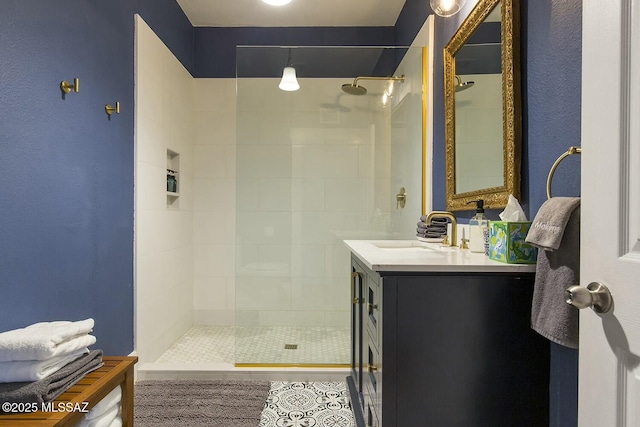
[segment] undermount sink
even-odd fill
[[[372,242],[371,244],[377,248],[382,250],[405,251],[425,251],[440,252],[436,248],[429,246],[424,243],[417,241],[382,241],[378,242]]]

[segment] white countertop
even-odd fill
[[[437,243],[427,243],[416,240],[343,240],[346,245],[369,269],[379,272],[385,271],[408,272],[535,272],[537,266],[529,264],[508,264],[491,260],[482,253],[474,253],[466,249],[444,247]]]

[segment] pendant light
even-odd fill
[[[294,69],[291,58],[291,49],[289,49],[289,55],[288,59],[287,64],[283,70],[283,75],[280,83],[279,88],[284,91],[294,91],[299,90],[300,86],[297,80],[295,67]]]
[[[444,17],[448,17],[453,15],[459,12],[465,4],[467,0],[430,0],[430,5],[433,11],[438,15]]]

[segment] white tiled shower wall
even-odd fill
[[[378,97],[361,97],[344,94],[340,87],[349,79],[327,78],[299,79],[301,90],[294,92],[284,92],[278,89],[278,79],[238,79],[237,194],[236,309],[238,326],[264,325],[349,327],[349,253],[341,240],[351,238],[385,238],[390,222],[377,219],[376,209],[388,218],[389,140],[390,108],[383,108]],[[381,188],[377,176],[386,183]]]
[[[193,149],[194,129],[192,117],[193,101],[191,88],[193,79],[141,18],[136,16],[136,83],[135,96],[136,108],[135,143],[135,292],[136,350],[143,362],[154,360],[192,325],[193,277],[193,214]],[[167,208],[166,182],[167,148],[179,154],[179,198],[171,208]]]
[[[348,326],[348,254],[341,239],[384,238],[412,238],[408,233],[393,234],[390,211],[396,207],[390,193],[390,113],[380,109],[372,113],[369,97],[352,97],[339,91],[345,79],[300,79],[305,90],[283,99],[284,105],[257,113],[251,109],[266,98],[281,95],[275,79],[243,79],[243,84],[253,85],[236,118],[236,79],[193,79],[141,18],[136,17],[136,164],[135,247],[136,349],[142,363],[154,361],[192,325],[234,325],[237,306],[241,310],[239,321],[254,325],[280,324],[326,326]],[[166,188],[166,149],[180,154],[179,200],[168,207]],[[421,125],[421,117],[410,117],[408,136],[412,141]],[[414,141],[415,154],[405,156],[419,165],[406,168],[411,171],[420,165],[421,145]],[[417,213],[420,188],[407,188],[412,196],[410,210]],[[238,235],[247,244],[236,250],[236,216],[239,222]],[[237,295],[236,269],[242,288],[250,293]],[[259,285],[251,268],[263,269]],[[281,264],[287,264],[287,275],[282,275]],[[411,91],[422,90],[416,80]],[[255,170],[260,170],[262,178],[256,180]],[[289,126],[277,126],[284,118]],[[375,90],[377,81],[367,86]]]
[[[137,16],[136,79],[136,208],[135,216],[136,274],[135,282],[136,304],[136,350],[142,362],[154,361],[194,324],[230,325],[234,323],[235,185],[235,79],[194,79],[146,24]],[[167,203],[166,186],[166,157],[167,149],[179,154],[179,198],[172,204]]]
[[[194,121],[194,169],[193,239],[194,247],[193,270],[193,303],[194,325],[233,325],[235,321],[235,248],[236,184],[235,138],[236,126],[236,94],[235,79],[193,79]]]
[[[411,238],[415,236],[417,223],[422,213],[423,171],[422,156],[427,155],[429,162],[431,156],[423,153],[422,148],[423,131],[422,127],[423,115],[428,112],[423,110],[423,76],[420,71],[423,65],[423,52],[421,47],[414,47],[407,51],[397,69],[396,75],[404,75],[405,79],[403,83],[395,85],[395,94],[390,101],[392,110],[390,132],[390,167],[387,173],[386,182],[390,187],[385,194],[386,206],[391,215],[391,229],[393,234],[390,238]],[[397,205],[394,195],[399,193],[400,187],[404,187],[407,193],[406,206],[402,209],[397,209]],[[430,193],[425,195],[425,211],[431,211]],[[428,183],[431,177],[425,177]],[[380,176],[375,178],[380,181]]]

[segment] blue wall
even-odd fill
[[[286,27],[280,28],[258,27],[218,28],[206,27],[195,27],[195,56],[196,60],[194,77],[201,78],[236,78],[236,46],[394,46],[394,27]],[[281,71],[285,61],[280,61],[278,66]],[[264,64],[256,64],[256,68],[265,68]]]
[[[581,145],[581,108],[582,0],[566,0],[561,2],[550,0],[530,0],[522,3],[523,29],[523,103],[526,107],[526,113],[523,118],[524,136],[523,163],[528,166],[523,169],[523,194],[527,194],[526,205],[532,218],[546,199],[546,180],[552,164],[568,147]],[[550,427],[566,427],[577,426],[578,374],[578,351],[551,342],[550,409]],[[552,193],[557,196],[580,196],[580,156],[569,157],[561,163],[554,175]]]
[[[546,180],[550,169],[555,160],[571,146],[581,144],[581,30],[582,0],[568,0],[560,2],[551,0],[521,0],[521,51],[523,123],[522,193],[521,204],[531,220],[546,199]],[[551,343],[550,392],[550,427],[568,427],[577,425],[577,399],[578,351]],[[434,146],[433,209],[445,209],[445,193],[444,104],[436,102],[434,109]],[[448,19],[438,18],[436,22],[436,37],[435,100],[443,100],[443,48],[473,7],[478,1],[470,1],[459,15]],[[562,163],[554,176],[553,195],[580,196],[580,156],[571,156]],[[498,219],[498,209],[486,212],[490,219]],[[472,211],[458,215],[464,218],[472,216]]]
[[[133,348],[133,107],[134,12],[142,10],[148,22],[162,24],[157,30],[185,64],[193,63],[192,28],[181,10],[173,0],[87,2],[78,0],[47,2],[32,0],[5,0],[0,18],[0,98],[3,106],[0,118],[0,157],[3,167],[0,239],[0,331],[26,326],[37,321],[95,319],[96,347],[114,355],[129,354]],[[59,83],[80,77],[80,92],[62,96]],[[122,112],[108,120],[103,105],[120,100]]]
[[[582,0],[569,0],[561,2],[550,0],[521,0],[521,52],[523,123],[522,195],[520,202],[529,218],[533,218],[546,198],[546,179],[553,162],[572,145],[580,145],[581,81],[581,30]],[[436,48],[435,87],[434,96],[436,100],[444,99],[443,85],[444,75],[442,66],[444,47],[478,1],[470,0],[458,15],[446,19],[436,18]],[[444,104],[436,102],[434,109],[434,209],[445,209],[444,128]],[[578,196],[580,191],[580,156],[572,156],[562,163],[554,176],[553,194],[557,195]],[[490,219],[498,219],[498,210],[488,212]],[[460,213],[460,217],[470,217],[474,213]]]

